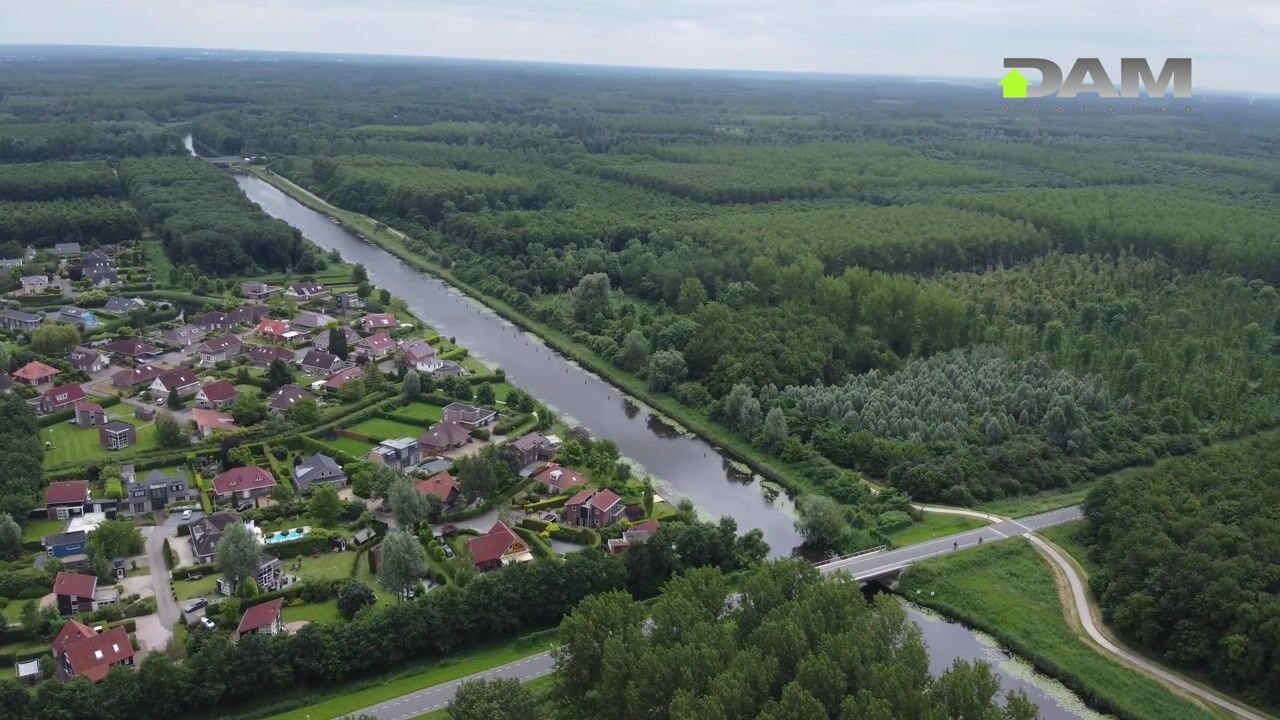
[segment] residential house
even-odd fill
[[[257,335],[271,342],[283,344],[291,344],[304,336],[301,332],[291,329],[289,321],[270,318],[265,318],[259,322],[254,331]]]
[[[549,437],[535,431],[526,434],[507,444],[503,448],[503,454],[517,470],[528,466],[537,461],[550,459],[559,447],[559,440],[553,436]]]
[[[199,408],[192,409],[193,418],[196,424],[199,435],[203,438],[209,438],[216,432],[229,432],[238,428],[232,416],[224,412]]]
[[[79,243],[73,242],[67,242],[63,243],[56,243],[53,248],[56,255],[61,258],[75,257],[81,255],[81,248]]]
[[[92,374],[106,369],[111,365],[108,357],[90,348],[80,347],[72,351],[68,356],[68,361],[78,370],[87,374]]]
[[[229,380],[221,379],[201,386],[196,395],[196,403],[197,407],[216,410],[220,410],[230,406],[236,399],[238,392],[236,388]]]
[[[86,268],[83,273],[83,278],[89,281],[92,286],[96,288],[100,288],[109,287],[120,284],[119,274],[116,269],[108,267],[94,267],[92,268]]]
[[[207,334],[205,331],[194,325],[185,325],[166,331],[162,336],[163,340],[170,345],[181,349],[185,349],[204,340]]]
[[[0,327],[9,330],[30,332],[36,328],[44,319],[43,315],[30,313],[19,310],[9,309],[0,314]]]
[[[165,371],[157,366],[145,365],[141,367],[124,368],[112,375],[112,384],[116,387],[128,391],[138,391],[148,387]]]
[[[108,298],[105,304],[99,311],[109,314],[119,316],[123,316],[135,310],[145,309],[145,302],[140,298],[125,298],[117,296],[113,296]]]
[[[464,375],[466,371],[459,363],[449,360],[437,360],[436,364],[427,370],[435,380],[439,380],[450,377],[455,377]]]
[[[74,403],[75,418],[75,424],[83,428],[99,426],[107,423],[107,415],[104,409],[97,403],[86,400],[81,400]]]
[[[41,543],[49,557],[61,560],[85,556],[88,533],[82,530],[57,533],[42,538]]]
[[[577,488],[587,483],[587,479],[574,469],[550,462],[541,471],[534,475],[533,479],[544,486],[548,492],[555,493],[563,492]]]
[[[260,634],[273,635],[285,632],[285,626],[282,614],[283,598],[277,598],[270,601],[252,606],[246,609],[237,628],[237,637],[242,637],[248,634]]]
[[[284,295],[300,302],[322,299],[328,296],[328,290],[321,284],[311,281],[292,284],[285,291]]]
[[[72,619],[67,621],[51,645],[58,673],[65,678],[83,677],[95,684],[104,680],[111,668],[118,666],[133,667],[135,652],[130,640],[128,630],[123,624],[100,633],[78,621]]]
[[[522,539],[502,522],[496,522],[487,534],[470,540],[469,547],[471,558],[477,569],[483,572],[499,568],[510,563],[530,561],[533,557],[530,549]]]
[[[282,588],[285,580],[283,569],[283,563],[277,558],[264,554],[259,557],[259,565],[254,578],[258,588],[262,592],[273,592]],[[235,585],[219,577],[215,582],[215,590],[220,594],[228,597],[234,595],[236,590]]]
[[[350,366],[350,364],[335,355],[315,350],[308,350],[303,354],[298,362],[303,372],[309,375],[327,377]]]
[[[79,264],[83,267],[111,267],[113,257],[100,249],[95,249],[85,253]]]
[[[439,362],[435,348],[424,340],[417,339],[401,342],[399,352],[406,366],[421,372],[429,372],[435,368]]]
[[[254,325],[269,315],[270,309],[264,305],[251,304],[239,306],[227,312],[227,319],[236,325],[243,325],[247,326]]]
[[[607,541],[607,549],[610,554],[616,554],[631,546],[645,543],[657,530],[660,524],[657,519],[650,519],[632,525],[624,531],[621,538],[612,538]]]
[[[212,311],[201,314],[197,317],[194,324],[198,327],[207,332],[223,332],[231,330],[235,325],[226,312],[218,311]]]
[[[39,409],[41,413],[46,414],[57,412],[67,409],[71,409],[76,402],[85,399],[85,393],[81,385],[72,383],[53,387],[45,391],[42,395],[39,402]]]
[[[101,347],[110,353],[136,362],[149,362],[159,356],[162,352],[160,348],[140,338],[123,338],[107,343]]]
[[[199,497],[198,490],[189,486],[187,477],[179,474],[167,475],[155,469],[143,480],[129,479],[125,488],[126,498],[119,507],[127,514],[140,515],[164,509],[170,505],[197,502]]]
[[[118,243],[101,244],[95,251],[105,256],[114,260],[124,253],[125,247]]]
[[[372,333],[383,330],[398,328],[399,322],[393,314],[383,313],[381,314],[370,314],[363,317],[358,321],[361,331],[367,333]]]
[[[361,377],[362,369],[358,366],[352,366],[338,372],[328,378],[323,384],[324,389],[334,392],[338,391],[348,382],[355,378]]]
[[[421,461],[421,449],[418,441],[410,437],[384,440],[367,454],[366,459],[371,462],[403,470],[416,465]]]
[[[56,314],[46,319],[79,326],[83,328],[91,328],[97,325],[98,321],[95,314],[88,310],[74,306],[65,306],[59,310]]]
[[[189,397],[196,394],[199,386],[197,377],[192,369],[183,367],[161,373],[152,383],[149,389],[154,397],[167,397],[171,391],[176,390],[179,397]]]
[[[25,261],[21,257],[17,258],[0,258],[0,272],[7,271],[22,267]]]
[[[315,396],[305,389],[293,384],[289,384],[280,387],[270,394],[266,400],[269,411],[274,412],[285,412],[297,402],[304,399],[314,400]]]
[[[443,421],[431,427],[419,437],[418,442],[427,453],[438,455],[462,447],[471,442],[470,431],[457,422]]]
[[[345,292],[334,295],[332,303],[334,310],[340,314],[347,315],[358,311],[364,308],[364,301],[353,293]]]
[[[266,299],[281,289],[259,281],[247,281],[240,284],[241,293],[250,300],[259,302]]]
[[[384,332],[379,332],[362,339],[356,344],[356,354],[375,360],[379,360],[388,356],[397,346],[394,340]]]
[[[31,295],[44,293],[48,288],[50,284],[49,276],[41,275],[22,276],[20,280],[21,286],[21,294],[26,295]]]
[[[351,541],[353,545],[358,546],[362,545],[370,541],[376,536],[376,532],[371,528],[366,527],[359,530],[352,535]]]
[[[331,338],[334,333],[341,333],[346,339],[348,348],[353,348],[361,339],[359,335],[354,329],[344,326],[325,330],[319,333],[313,338],[312,345],[317,350],[327,352],[329,348]]]
[[[489,425],[496,419],[497,413],[489,409],[456,402],[445,407],[442,412],[442,416],[445,421],[455,421],[469,429],[473,429]]]
[[[132,425],[121,420],[112,420],[99,427],[99,440],[102,447],[111,451],[124,449],[136,445],[136,428]]]
[[[242,341],[236,335],[226,335],[215,339],[205,340],[196,349],[200,364],[204,366],[210,366],[239,355],[243,347]]]
[[[263,367],[269,366],[274,360],[280,360],[286,363],[293,363],[295,359],[295,352],[278,346],[267,346],[259,345],[250,347],[247,354],[252,364],[256,366]]]
[[[240,522],[239,516],[232,511],[218,511],[200,518],[191,523],[189,536],[193,555],[197,563],[203,564],[212,562],[216,556],[216,548],[225,531],[231,524]]]
[[[32,360],[13,373],[14,380],[28,385],[37,386],[52,381],[61,371],[46,364]]]
[[[578,493],[566,502],[564,520],[567,524],[598,529],[607,527],[622,519],[625,507],[620,497],[610,489],[594,490],[587,489]]]
[[[56,605],[60,613],[65,616],[85,612],[93,612],[96,608],[97,585],[98,579],[95,575],[61,571],[56,576],[52,591],[56,598]]]
[[[336,489],[346,485],[347,479],[342,467],[331,457],[321,453],[315,453],[310,458],[295,465],[292,470],[293,482],[299,493],[307,493],[316,487],[322,485],[328,485]]]
[[[217,476],[213,481],[213,493],[220,500],[225,501],[233,499],[248,499],[269,494],[277,483],[275,478],[270,471],[257,466],[245,466],[230,469]]]
[[[457,481],[453,478],[449,472],[445,471],[426,479],[418,480],[415,484],[416,489],[424,495],[436,497],[444,507],[451,506],[455,501],[459,493]]]
[[[88,481],[82,480],[76,481],[51,481],[45,493],[45,504],[46,516],[50,519],[65,519],[69,517],[82,515],[84,511],[84,506],[89,497]]]
[[[154,420],[157,413],[155,406],[143,405],[135,405],[133,414],[135,418],[144,422],[149,422]]]
[[[320,313],[311,311],[301,311],[291,321],[293,327],[306,331],[313,331],[324,327],[336,321],[333,317]]]

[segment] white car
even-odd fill
[[[181,518],[184,520],[189,520],[192,516],[192,509],[187,509],[182,512]]]
[[[212,631],[216,627],[215,623],[207,617],[203,616],[200,619],[200,623],[206,628]]]
[[[153,402],[157,406],[161,406],[165,404],[168,399],[164,397],[160,397],[162,398],[158,398]]]

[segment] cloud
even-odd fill
[[[889,3],[813,0],[538,0],[135,0],[131,1],[63,0],[36,3],[0,0],[0,42],[132,45],[397,54],[646,66],[978,77],[996,77],[1004,56],[1042,56],[1067,65],[1077,56],[1097,56],[1112,63],[1125,56],[1145,56],[1156,62],[1168,56],[1190,56],[1195,60],[1196,86],[1280,91],[1280,79],[1261,76],[1259,69],[1280,66],[1280,3],[1257,0],[1210,4],[1197,0],[1081,0],[1071,3],[993,0],[905,0]]]

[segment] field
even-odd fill
[[[337,608],[337,601],[332,599],[317,603],[309,603],[294,606],[286,605],[283,609],[283,617],[285,622],[306,621],[314,623],[326,623],[337,622],[342,619]]]
[[[1050,566],[1027,542],[1012,540],[915,565],[904,577],[900,589],[903,595],[973,625],[999,639],[1002,643],[1078,693],[1092,706],[1133,718],[1160,720],[1187,718],[1209,719],[1215,716],[1172,694],[1160,684],[1099,654],[1067,625]]]
[[[383,418],[371,418],[346,429],[365,436],[373,440],[382,440],[403,437],[411,437],[416,438],[426,429],[425,425],[418,426]]]

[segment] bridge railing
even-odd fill
[[[822,567],[831,564],[874,554],[888,549],[888,545],[882,545],[860,551],[844,555],[815,562],[814,567]]]

